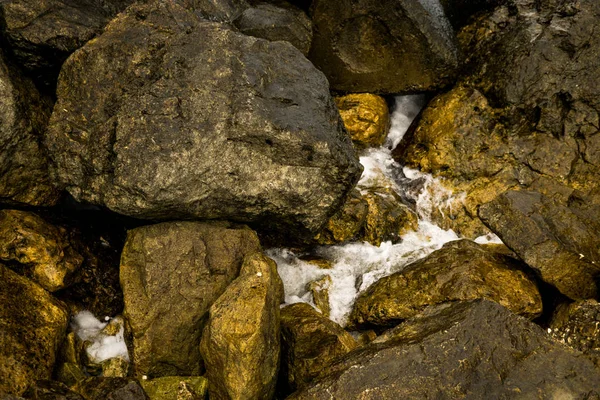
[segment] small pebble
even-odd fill
[[[262,277],[262,272],[257,272],[257,274],[255,274],[259,277]]]

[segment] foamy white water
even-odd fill
[[[120,331],[115,335],[106,335],[101,332],[108,324],[100,321],[89,311],[81,311],[74,316],[71,326],[73,330],[81,340],[93,342],[90,346],[86,348],[87,354],[93,362],[99,363],[108,359],[119,357],[129,361],[129,357],[124,338],[124,329],[122,325]]]
[[[311,253],[332,262],[332,269],[322,269],[315,265],[299,259],[302,254],[296,254],[286,249],[270,249],[266,253],[277,262],[279,273],[284,283],[286,304],[305,302],[314,306],[311,293],[307,287],[309,283],[326,275],[332,277],[329,295],[331,311],[329,318],[343,326],[347,323],[348,316],[358,295],[379,279],[400,270],[409,264],[439,249],[446,243],[460,239],[458,235],[451,230],[444,230],[431,222],[431,217],[434,211],[443,213],[461,205],[465,197],[465,193],[454,193],[445,187],[439,179],[410,168],[403,167],[392,159],[392,150],[400,141],[425,102],[425,97],[421,95],[396,97],[396,106],[391,118],[391,128],[385,145],[379,148],[365,150],[359,159],[365,170],[357,186],[362,193],[374,188],[391,188],[400,193],[405,192],[402,187],[402,183],[419,180],[421,184],[418,193],[404,193],[413,197],[419,217],[418,230],[402,235],[402,242],[395,244],[385,242],[378,246],[367,243],[350,243],[342,245],[318,247]],[[502,243],[494,234],[477,238],[478,243]]]

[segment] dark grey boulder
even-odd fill
[[[329,369],[328,375],[307,389],[292,395],[289,399],[320,399],[343,398],[380,399],[466,398],[473,399],[552,398],[593,399],[600,397],[600,372],[584,355],[552,339],[538,326],[512,313],[498,304],[486,299],[440,306],[400,325],[375,343],[351,353]]]
[[[46,140],[60,181],[77,200],[105,206],[119,213],[140,218],[163,219],[224,219],[250,223],[257,227],[284,231],[291,236],[313,234],[321,228],[359,178],[362,169],[330,95],[326,78],[294,47],[284,42],[272,42],[243,35],[217,23],[203,21],[191,12],[172,3],[153,2],[130,7],[109,25],[104,34],[75,53],[65,63],[59,80],[57,100]]]
[[[41,144],[43,133],[46,127],[51,110],[52,104],[40,95],[31,81],[22,76],[18,69],[6,62],[4,52],[0,49],[0,203],[41,206],[53,205],[58,199],[59,193],[48,173],[48,163],[47,152]]]
[[[479,207],[479,216],[483,222],[502,239],[504,243],[532,268],[537,271],[543,280],[553,285],[564,294],[573,299],[584,299],[596,297],[599,292],[595,281],[600,274],[600,239],[590,222],[581,218],[568,207],[556,203],[539,193],[526,191],[510,191]]]
[[[349,92],[390,93],[436,90],[452,81],[458,64],[458,58],[453,31],[439,2],[412,0],[384,1],[374,0],[315,0],[310,8],[314,30],[313,42],[309,57],[326,75],[333,89]]]
[[[51,89],[55,86],[56,77],[64,60],[74,51],[101,32],[104,26],[119,12],[135,0],[7,0],[0,3],[0,23],[3,33],[20,65],[34,77],[41,84]]]
[[[246,9],[235,22],[235,26],[243,33],[247,35],[266,39],[272,41],[277,41],[281,40],[289,42],[297,48],[306,56],[310,48],[312,37],[312,22],[303,11],[291,5],[283,6],[278,6],[267,3],[259,3],[256,6]]]

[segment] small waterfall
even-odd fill
[[[327,275],[332,279],[329,287],[330,319],[344,326],[357,296],[380,278],[401,270],[407,265],[441,248],[445,243],[460,239],[454,231],[441,229],[431,221],[433,210],[437,208],[441,212],[461,204],[465,197],[465,193],[453,193],[441,184],[440,180],[422,172],[402,166],[392,159],[392,149],[399,144],[414,119],[426,101],[422,94],[396,97],[396,106],[391,117],[391,128],[384,146],[365,150],[359,160],[365,169],[357,187],[364,194],[371,188],[390,188],[414,201],[419,219],[418,229],[403,235],[400,243],[383,242],[379,247],[368,243],[349,243],[341,245],[317,247],[312,253],[332,262],[332,269],[323,269],[299,258],[302,254],[296,254],[287,249],[275,248],[267,250],[267,254],[277,262],[279,273],[284,283],[286,304],[305,302],[314,306],[308,284]],[[475,239],[479,243],[501,243],[494,234]]]

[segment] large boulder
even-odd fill
[[[310,48],[312,37],[312,22],[303,11],[289,4],[285,7],[267,3],[260,3],[252,7],[245,10],[234,23],[237,28],[243,33],[247,35],[266,39],[272,41],[286,40],[293,45],[305,55],[307,55]]]
[[[153,1],[148,4],[133,5],[111,22],[103,34],[69,57],[62,70],[58,87],[58,100],[51,119],[47,140],[60,180],[77,200],[103,205],[119,213],[140,218],[165,219],[225,219],[250,223],[265,229],[284,230],[288,236],[314,234],[324,224],[359,178],[361,168],[328,90],[327,79],[296,49],[286,42],[272,42],[243,35],[217,23],[207,22],[174,3]]]
[[[283,301],[283,284],[278,274],[276,262],[260,253],[255,253],[245,257],[239,277],[230,284],[225,291],[210,308],[210,315],[202,336],[200,348],[206,367],[206,375],[209,382],[209,394],[211,399],[270,399],[274,395],[280,359],[280,305]]]
[[[326,75],[333,89],[348,92],[392,93],[435,90],[451,82],[455,74],[458,63],[457,50],[454,39],[454,33],[439,2],[412,0],[386,1],[368,0],[315,0],[311,7],[314,31],[313,42],[309,57]]]
[[[18,272],[29,277],[47,290],[53,292],[66,287],[73,281],[74,275],[83,262],[83,257],[74,249],[69,240],[66,230],[55,227],[33,213],[15,210],[0,210],[0,261],[12,266]]]
[[[191,222],[171,222],[137,228],[130,231],[122,255],[120,273],[125,305],[124,315],[130,328],[133,347],[130,351],[136,374],[151,377],[186,375],[201,375],[203,364],[199,348],[202,331],[207,321],[209,308],[238,275],[245,256],[261,250],[256,233],[246,228],[237,228],[224,224],[207,224]]]
[[[532,319],[541,314],[542,308],[542,299],[535,282],[522,271],[524,265],[516,260],[504,255],[487,251],[481,246],[469,240],[462,240],[448,243],[428,256],[411,264],[395,274],[382,278],[371,286],[356,301],[350,319],[355,324],[359,326],[367,324],[389,326],[414,316],[426,307],[446,302],[470,300],[485,298],[496,301],[516,313]]]
[[[135,0],[8,0],[0,3],[0,26],[19,64],[37,80],[48,88],[53,89],[61,66],[69,55],[88,41],[100,33],[106,24],[119,12]]]
[[[315,378],[327,371],[328,367],[339,358],[358,347],[357,343],[353,337],[340,326],[318,312],[311,306],[305,303],[296,303],[283,308],[281,312],[282,346],[282,358],[281,375],[285,388],[292,392],[311,383]]]
[[[58,351],[66,333],[69,315],[64,304],[54,298],[43,288],[0,264],[0,393],[5,392],[10,394],[21,395],[31,384],[40,379],[50,379]]]
[[[0,122],[0,189],[0,203],[21,204],[40,206],[53,205],[58,201],[59,193],[48,173],[48,161],[46,150],[41,146],[42,135],[46,127],[51,109],[51,103],[40,95],[31,81],[22,76],[18,70],[6,62],[4,52],[0,50]]]
[[[600,372],[584,355],[552,339],[538,326],[512,313],[497,303],[486,300],[441,305],[433,312],[426,313],[397,327],[392,340],[373,344],[352,353],[330,368],[328,375],[308,388],[291,396],[290,399],[320,399],[343,398],[380,399],[425,398],[596,398],[600,395]]]
[[[597,55],[600,50],[600,40],[593,30],[600,17],[600,3],[591,0],[576,2],[514,2],[516,6],[501,6],[491,13],[481,16],[460,31],[459,38],[463,52],[468,55],[464,69],[466,73],[459,85],[434,99],[423,113],[423,118],[412,138],[407,138],[408,144],[397,158],[401,162],[445,178],[455,189],[466,193],[465,208],[458,211],[477,221],[477,208],[507,190],[531,189],[539,191],[565,203],[576,197],[589,204],[600,204],[600,191],[595,178],[599,171],[599,134],[600,88],[595,77],[600,73],[600,64]],[[464,226],[456,229],[472,237],[482,233],[480,223],[478,228]],[[446,215],[448,220],[463,221],[451,212]],[[456,228],[456,223],[450,223],[448,227]]]
[[[596,280],[600,273],[600,239],[597,235],[597,231],[589,218],[582,218],[566,206],[559,204],[537,192],[525,191],[508,191],[492,201],[481,206],[479,210],[479,215],[482,221],[501,237],[504,243],[532,268],[537,271],[543,280],[553,285],[566,296],[575,299],[584,299],[596,297],[598,292]]]
[[[355,93],[336,97],[335,101],[338,108],[346,129],[356,147],[360,149],[368,147],[377,147],[383,145],[389,131],[390,125],[390,114],[386,100],[380,96],[368,93]]]

